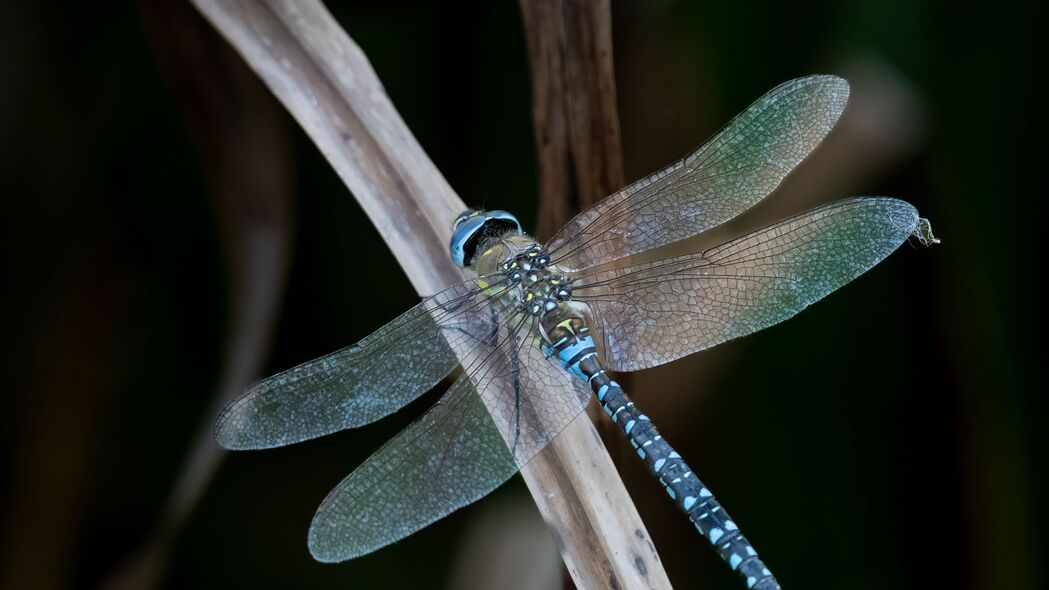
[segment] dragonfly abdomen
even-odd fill
[[[545,351],[548,357],[556,353],[561,365],[574,376],[584,381],[590,381],[598,372],[603,373],[598,360],[596,347],[586,325],[578,318],[572,318],[559,323],[556,328],[566,328],[553,333],[565,334],[560,338],[547,346]]]
[[[604,410],[623,431],[652,474],[656,476],[670,497],[687,516],[699,533],[708,539],[725,562],[743,578],[748,588],[763,590],[779,589],[780,587],[753,547],[707,487],[700,481],[681,457],[659,433],[648,417],[639,411],[620,386],[601,371],[593,376],[589,381]]]
[[[656,476],[670,497],[687,516],[699,533],[708,539],[725,562],[743,578],[748,588],[759,590],[778,590],[780,586],[738,527],[709,490],[695,475],[681,457],[660,434],[647,416],[639,411],[620,386],[602,369],[594,342],[584,319],[578,315],[563,319],[558,317],[546,323],[553,324],[546,332],[551,341],[545,345],[547,357],[556,354],[561,365],[576,377],[589,383],[605,411],[622,430],[652,474]]]

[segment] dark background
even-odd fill
[[[807,73],[837,73],[853,80],[852,117],[769,204],[773,216],[841,196],[884,193],[911,201],[944,241],[933,250],[906,245],[868,274],[782,326],[636,377],[637,399],[722,499],[787,588],[1037,588],[1046,540],[1039,455],[1045,409],[1035,375],[1035,299],[1040,291],[1041,188],[1033,181],[1045,154],[1034,88],[1046,62],[1033,51],[1042,26],[1029,6],[995,1],[969,11],[952,2],[746,2],[614,2],[615,52],[627,178],[633,180],[681,156],[775,84]],[[14,2],[0,19],[0,125],[7,394],[0,422],[4,482],[0,492],[0,586],[7,588],[101,587],[122,578],[135,587],[148,577],[124,570],[161,523],[160,515],[194,442],[209,424],[238,305],[208,144],[208,126],[194,126],[194,95],[224,92],[220,84],[197,89],[173,64],[183,25],[223,47],[197,15],[148,3],[111,5]],[[500,506],[530,506],[519,477],[488,498],[385,550],[339,566],[315,564],[306,552],[306,530],[316,505],[338,480],[434,399],[432,395],[403,414],[369,427],[281,450],[230,455],[166,545],[170,561],[154,570],[162,587],[463,587],[458,562],[485,569],[461,542],[483,520],[500,518]],[[534,225],[536,185],[528,67],[516,3],[332,2],[332,13],[367,54],[409,127],[465,202],[516,211],[527,228]],[[354,342],[418,300],[408,281],[336,174],[288,116],[274,108],[294,205],[283,222],[294,230],[285,289],[260,360],[265,375]],[[735,588],[740,586],[633,460],[619,449],[621,471],[676,587]]]

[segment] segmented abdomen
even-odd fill
[[[670,497],[688,517],[699,533],[708,539],[725,562],[742,577],[748,588],[759,590],[778,590],[780,586],[738,527],[709,490],[695,475],[680,456],[659,433],[648,417],[639,411],[620,386],[608,376],[601,367],[592,338],[585,325],[565,334],[548,348],[548,355],[557,354],[562,365],[575,376],[589,383],[606,413],[618,424],[649,469],[659,480]]]

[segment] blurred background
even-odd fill
[[[223,456],[207,436],[219,398],[253,380],[353,343],[416,302],[418,298],[374,228],[316,148],[206,22],[188,6],[168,1],[110,5],[6,2],[0,20],[0,172],[8,390],[0,417],[0,588],[550,588],[566,583],[556,551],[518,477],[485,499],[378,553],[341,565],[319,565],[307,554],[306,531],[317,504],[340,479],[435,399],[433,394],[381,423],[283,449]],[[1037,588],[1046,537],[1040,427],[1046,413],[1034,373],[1041,215],[1033,173],[1043,154],[1034,90],[1045,56],[1036,55],[1034,6],[996,1],[969,12],[952,2],[690,2],[613,2],[614,49],[626,178],[630,182],[684,155],[764,92],[787,79],[815,72],[849,77],[854,97],[838,129],[757,213],[725,229],[730,233],[846,195],[893,195],[914,203],[944,241],[932,250],[906,244],[877,268],[787,323],[635,377],[635,398],[724,502],[787,588]],[[535,225],[537,185],[527,55],[517,3],[332,2],[327,6],[369,57],[398,110],[432,159],[467,203],[516,211],[527,228]],[[676,588],[738,588],[735,579],[629,454],[618,465]]]

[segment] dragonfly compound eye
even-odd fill
[[[496,211],[485,213],[481,211],[470,210],[461,214],[456,218],[449,246],[452,258],[460,266],[471,266],[478,255],[486,251],[494,240],[498,240],[509,234],[521,234],[521,226],[514,216],[504,211]]]
[[[457,216],[453,223],[453,231],[459,227],[466,220],[483,214],[482,210],[472,209],[468,209]]]

